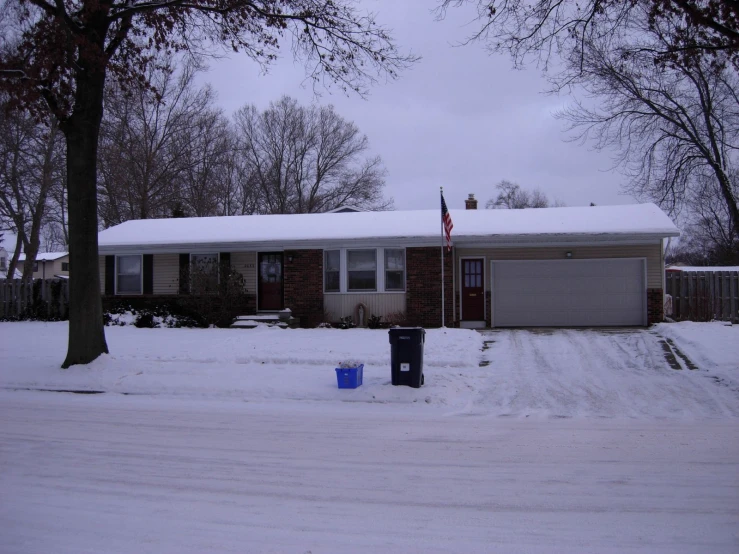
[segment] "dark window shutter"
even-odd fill
[[[104,290],[106,295],[115,295],[115,256],[109,255],[105,257],[105,286]]]
[[[220,262],[220,267],[222,272],[226,273],[230,269],[231,263],[231,257],[230,252],[222,252],[219,254]]]
[[[225,294],[227,290],[228,277],[230,268],[230,258],[231,260],[230,252],[220,252],[219,255],[219,283],[221,292]]]
[[[153,254],[144,254],[143,257],[143,294],[153,294]]]
[[[190,264],[190,255],[186,253],[179,255],[179,294],[189,294],[189,286]]]

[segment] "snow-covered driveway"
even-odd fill
[[[676,418],[739,416],[739,326],[727,327],[720,324],[689,324],[662,324],[649,329],[571,329],[499,330],[483,332],[484,344],[483,355],[488,371],[477,385],[470,408],[473,413],[494,413],[501,416],[520,416],[635,418],[646,416]],[[689,340],[699,332],[702,340]]]
[[[739,548],[739,447],[735,422],[540,420],[447,416],[395,406],[360,403],[252,403],[111,395],[88,396],[6,390],[0,396],[0,552],[7,553],[280,553],[448,552],[605,553],[735,553]]]

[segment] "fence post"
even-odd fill
[[[730,320],[733,323],[739,323],[739,314],[737,314],[737,288],[739,288],[739,272],[736,272],[730,279],[730,309],[731,313]]]

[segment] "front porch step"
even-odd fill
[[[265,325],[273,327],[286,328],[298,325],[298,319],[291,317],[289,321],[281,320],[278,313],[264,313],[262,314],[237,316],[234,322],[230,327],[233,328],[249,329],[254,328],[260,325]]]

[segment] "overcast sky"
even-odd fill
[[[571,101],[571,97],[545,95],[546,83],[535,66],[515,71],[508,56],[488,54],[480,44],[454,47],[475,29],[471,10],[453,9],[444,21],[436,21],[432,11],[436,0],[361,0],[360,8],[378,13],[378,21],[391,29],[399,47],[423,58],[396,81],[375,85],[367,99],[346,95],[338,89],[321,92],[320,103],[334,105],[341,116],[356,123],[369,140],[372,153],[381,156],[388,171],[385,195],[395,198],[395,209],[425,209],[438,207],[438,187],[443,186],[449,208],[463,208],[468,193],[474,193],[482,205],[495,194],[494,185],[503,179],[513,180],[525,188],[539,188],[549,196],[570,205],[633,203],[635,199],[620,193],[621,175],[613,170],[610,156],[595,152],[589,146],[566,142],[562,123],[552,115]],[[218,92],[218,102],[229,115],[248,102],[262,109],[285,93],[306,104],[316,100],[312,86],[305,83],[304,67],[292,60],[288,45],[281,58],[264,76],[257,65],[241,55],[212,62],[210,71],[203,77]]]
[[[394,81],[375,85],[367,99],[346,95],[338,89],[321,91],[317,100],[310,82],[306,84],[304,67],[292,59],[288,42],[279,61],[264,75],[257,64],[242,55],[213,61],[201,80],[210,83],[218,94],[218,102],[228,115],[249,102],[263,109],[285,93],[306,104],[314,101],[334,105],[341,116],[355,123],[368,137],[372,153],[381,156],[388,171],[385,195],[394,198],[396,210],[435,209],[439,207],[438,187],[443,186],[449,208],[464,208],[464,199],[473,192],[483,208],[485,201],[495,196],[494,185],[505,178],[529,189],[539,188],[550,197],[571,205],[634,203],[633,197],[619,193],[623,177],[612,169],[612,159],[606,154],[595,152],[587,145],[566,142],[562,123],[552,115],[571,101],[571,97],[545,95],[546,83],[535,66],[515,71],[508,56],[488,54],[480,44],[456,46],[475,29],[470,9],[452,9],[444,21],[436,21],[432,10],[437,0],[361,0],[360,8],[377,13],[379,22],[393,30],[393,36],[403,51],[422,56],[421,61]],[[5,248],[11,248],[12,235],[6,233]]]

